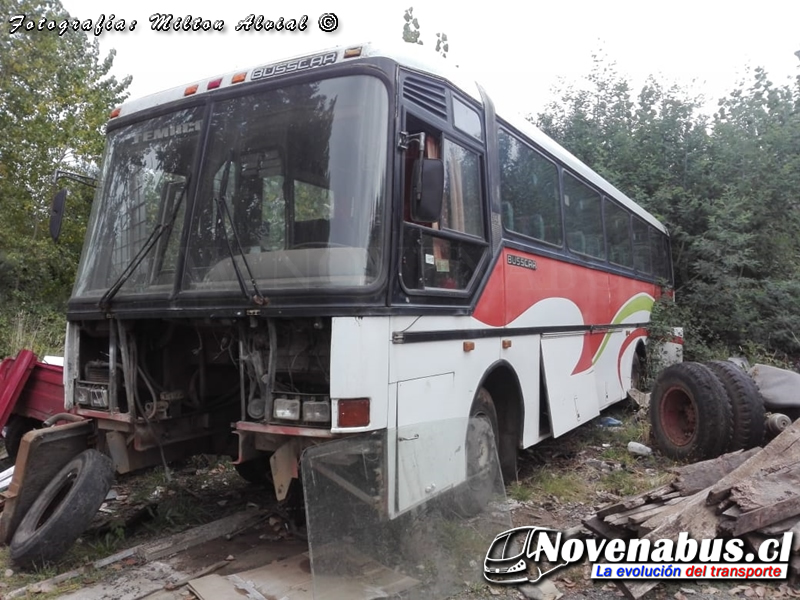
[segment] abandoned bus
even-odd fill
[[[65,383],[68,408],[95,421],[95,442],[122,473],[194,453],[230,454],[244,478],[272,479],[279,498],[284,498],[306,448],[348,435],[373,433],[368,449],[378,460],[363,494],[391,518],[466,480],[482,452],[465,446],[465,428],[446,426],[475,417],[492,426],[505,479],[515,477],[517,451],[590,421],[604,408],[624,398],[640,365],[651,308],[671,280],[669,241],[664,225],[526,121],[498,113],[484,89],[444,64],[426,65],[419,57],[386,52],[367,44],[340,48],[233,72],[127,103],[113,111],[107,126],[107,145],[74,291],[69,302]]]

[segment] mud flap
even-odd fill
[[[25,434],[20,445],[12,481],[7,491],[2,493],[5,503],[0,519],[0,543],[9,544],[20,522],[41,492],[64,466],[76,456],[88,448],[89,437],[93,431],[93,422],[88,420],[32,431]]]
[[[487,551],[497,534],[510,528],[511,520],[493,436],[479,425],[468,427],[467,419],[437,423],[440,433],[457,432],[473,450],[470,455],[478,458],[472,468],[460,470],[470,474],[457,484],[431,493],[425,502],[393,519],[388,518],[399,493],[395,488],[397,456],[392,448],[398,433],[393,430],[339,439],[306,449],[301,460],[310,558],[315,600],[349,598],[356,600],[400,596],[436,600],[461,592],[470,584],[483,582],[482,564]],[[427,481],[405,481],[404,485],[427,486]],[[462,451],[455,460],[464,460],[467,453]],[[446,466],[452,457],[440,457]]]

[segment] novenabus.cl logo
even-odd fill
[[[553,562],[547,559],[547,554],[540,551],[543,547],[553,548],[559,545],[562,533],[554,529],[532,526],[522,526],[499,533],[488,549],[484,562],[484,577],[492,583],[503,584],[532,583],[538,581],[553,571],[568,564],[571,561]]]

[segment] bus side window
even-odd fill
[[[498,135],[500,153],[502,213],[503,225],[509,230],[537,240],[558,246],[562,246],[561,203],[557,169],[554,163],[507,133],[500,128]]]
[[[478,155],[438,135],[427,132],[423,156],[430,158],[442,158],[445,164],[445,186],[441,218],[435,223],[418,223],[411,220],[410,211],[411,170],[420,153],[411,148],[406,152],[405,167],[405,178],[404,217],[407,222],[422,226],[426,229],[406,228],[404,236],[404,246],[402,274],[406,287],[413,289],[465,289],[469,284],[483,252],[483,246],[474,247],[468,242],[457,241],[441,236],[437,232],[447,229],[484,238],[483,230],[480,161]]]
[[[605,259],[606,255],[602,213],[601,195],[576,177],[565,171],[564,176],[564,188],[563,195],[564,199],[567,240],[567,245],[572,252],[586,255],[600,259]]]

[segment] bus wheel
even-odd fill
[[[237,473],[247,482],[257,485],[272,485],[272,478],[270,460],[270,454],[265,454],[254,459],[245,462],[234,464]]]
[[[646,370],[644,361],[641,355],[637,352],[635,352],[632,362],[631,369],[631,389],[640,390],[644,374],[645,374]]]
[[[499,470],[497,454],[498,426],[495,407],[490,393],[484,388],[480,388],[471,407],[466,440],[467,482],[456,491],[456,510],[460,515],[468,517],[476,515],[486,506],[499,483],[501,476]]]
[[[706,363],[723,384],[731,403],[733,420],[731,442],[727,451],[730,452],[742,449],[747,450],[762,444],[764,439],[766,414],[763,399],[754,380],[731,361],[711,361]]]
[[[111,459],[94,449],[88,449],[75,457],[60,471],[35,500],[17,528],[10,545],[10,556],[14,562],[24,568],[40,567],[61,557],[72,545],[89,525],[113,484],[115,468]]]
[[[655,382],[650,403],[650,417],[654,441],[663,454],[677,460],[714,458],[727,451],[732,432],[732,407],[723,385],[709,368],[699,363],[683,362],[671,366],[662,371]]]

